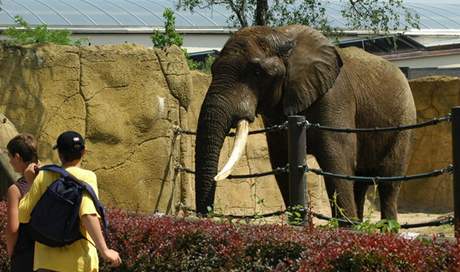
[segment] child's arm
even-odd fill
[[[86,214],[81,217],[81,221],[83,225],[86,229],[93,240],[94,240],[96,247],[99,251],[104,259],[109,262],[114,266],[119,266],[121,263],[121,259],[118,252],[107,247],[105,240],[103,236],[98,217],[94,214]]]
[[[48,185],[43,183],[43,171],[40,171],[31,186],[28,192],[22,198],[19,203],[19,223],[28,223],[30,219],[30,215],[33,209],[46,189]]]
[[[26,168],[24,171],[24,177],[26,181],[31,185],[38,173],[38,169],[39,165],[38,163],[30,163]]]
[[[7,221],[6,236],[7,252],[9,257],[11,257],[13,253],[16,242],[17,242],[19,225],[18,212],[19,201],[21,195],[19,189],[16,185],[12,185],[8,188],[7,197]]]

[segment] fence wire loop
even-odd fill
[[[380,176],[373,177],[363,176],[358,176],[339,174],[324,171],[320,169],[316,168],[307,168],[309,170],[305,172],[312,172],[316,174],[321,176],[338,178],[348,180],[370,182],[374,183],[381,182],[389,182],[406,181],[425,178],[439,176],[445,174],[451,174],[453,171],[453,166],[454,165],[450,164],[446,167],[441,169],[434,170],[430,172],[411,175],[382,177]]]
[[[312,124],[307,120],[301,122],[297,122],[297,126],[300,127],[304,127],[308,130],[311,126]]]
[[[400,125],[393,127],[389,127],[361,128],[343,128],[323,126],[318,123],[311,123],[307,120],[297,123],[298,126],[303,126],[307,129],[312,128],[323,130],[348,133],[373,132],[399,131],[435,125],[442,122],[449,121],[453,120],[450,112],[448,115],[431,119],[427,121],[415,124],[402,126]],[[272,132],[282,130],[286,130],[288,127],[288,123],[286,120],[284,123],[249,132],[250,135],[268,132]],[[180,134],[189,135],[196,135],[196,132],[188,130],[183,129],[177,126],[173,126],[173,130],[175,134],[182,135]],[[230,137],[235,137],[235,132],[231,132],[226,135]]]
[[[224,218],[232,220],[233,219],[251,220],[255,219],[259,219],[277,216],[281,216],[287,212],[282,210],[280,211],[276,211],[268,213],[263,214],[245,215],[239,215],[221,214],[212,212],[212,213],[208,215],[209,217]],[[196,213],[196,210],[181,204],[178,208],[178,209],[194,213]]]
[[[443,218],[442,218],[425,222],[413,223],[408,223],[400,224],[400,228],[403,229],[429,227],[447,225],[453,225],[454,221],[454,217],[452,216],[448,216]],[[358,221],[354,221],[346,218],[333,218],[319,213],[311,212],[310,213],[310,214],[318,219],[328,221],[336,220],[339,222],[348,224],[357,225],[361,224],[363,222]]]
[[[408,125],[399,125],[392,127],[386,127],[364,128],[343,128],[324,126],[318,123],[311,123],[307,120],[303,122],[306,129],[311,128],[328,131],[348,133],[352,133],[375,132],[383,132],[400,131],[419,128],[430,126],[438,124],[442,122],[451,121],[452,119],[451,114],[441,117],[434,118],[430,120],[419,123]]]
[[[263,214],[245,215],[234,215],[226,214],[212,213],[208,215],[210,217],[232,219],[252,220],[265,218],[277,216],[281,216],[287,213],[287,209]],[[454,221],[454,216],[447,216],[442,218],[425,222],[413,223],[405,223],[400,225],[401,230],[402,229],[429,227],[447,225],[453,225]],[[307,215],[308,214],[316,218],[321,220],[330,221],[335,220],[342,223],[354,225],[358,225],[363,222],[353,220],[346,218],[334,218],[318,213],[311,211],[307,211]],[[180,205],[179,209],[190,212],[196,213],[196,210],[193,209],[184,205]]]
[[[264,172],[252,174],[232,175],[228,175],[227,179],[237,179],[256,178],[271,175],[276,175],[289,172],[288,167],[289,166],[284,166],[286,167],[278,167],[274,169],[271,171]],[[197,173],[196,172],[188,168],[182,166],[182,165],[178,165],[175,167],[176,171],[188,173],[195,175]]]
[[[283,130],[287,130],[288,126],[288,122],[287,121],[282,124],[275,125],[271,126],[261,129],[250,131],[249,130],[249,135],[264,133],[270,132],[274,132]],[[173,126],[172,131],[173,129],[174,134],[179,135],[196,135],[198,134],[194,131],[186,130],[181,128],[177,126]],[[231,137],[235,137],[237,133],[233,132],[229,132],[226,136]]]

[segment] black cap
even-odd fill
[[[83,137],[77,132],[73,131],[66,131],[59,135],[57,139],[57,144],[53,146],[53,149],[57,149],[56,148],[60,151],[75,152],[79,152],[83,150],[85,146],[85,142]]]

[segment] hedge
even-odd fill
[[[115,269],[110,267],[101,259],[101,271],[283,271],[429,271],[460,271],[460,245],[453,243],[430,240],[410,240],[402,238],[395,234],[368,234],[340,229],[301,228],[278,224],[253,225],[213,221],[206,219],[181,219],[169,216],[142,215],[118,210],[110,210],[108,214],[110,226],[108,241],[109,246],[119,251],[123,261],[122,267]],[[9,271],[9,266],[4,238],[0,243],[0,271]],[[0,233],[4,235],[6,220],[6,203],[0,202]]]

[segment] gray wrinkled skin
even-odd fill
[[[308,27],[294,25],[277,28],[259,27],[245,28],[237,32],[229,40],[212,67],[213,79],[201,109],[198,125],[196,143],[196,204],[198,213],[206,214],[208,206],[212,207],[214,202],[215,186],[213,178],[217,173],[219,154],[226,134],[241,118],[252,122],[257,114],[262,115],[266,126],[284,123],[290,114],[302,114],[311,122],[334,127],[383,127],[412,124],[416,121],[415,108],[410,88],[406,79],[397,67],[382,59],[355,48],[337,49],[320,33]],[[412,131],[360,134],[337,133],[309,130],[307,134],[307,151],[315,156],[322,170],[339,174],[373,176],[397,176],[405,174],[410,156]],[[362,219],[365,194],[369,185],[331,178],[325,178],[328,195],[331,200],[332,216]],[[397,219],[397,200],[400,183],[378,184],[383,219]],[[287,162],[287,132],[267,133],[272,168],[285,166]],[[287,174],[276,176],[286,206],[289,206]],[[338,212],[337,206],[344,212]]]

